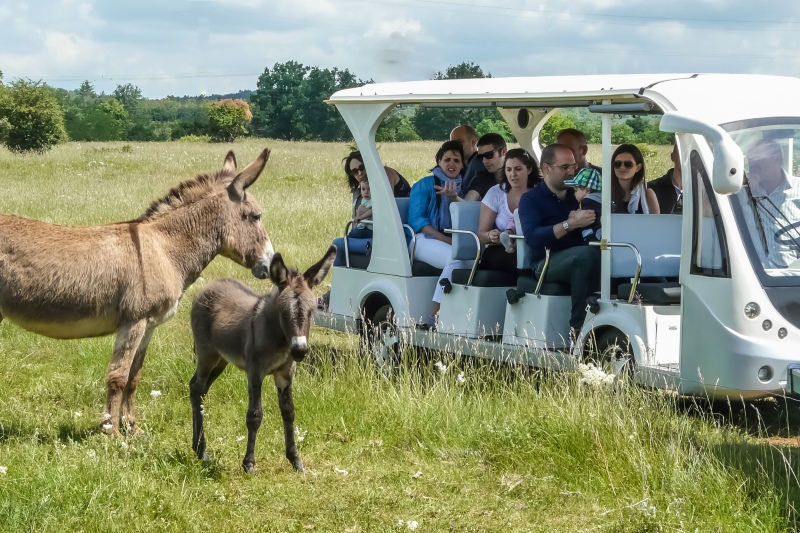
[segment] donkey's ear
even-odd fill
[[[254,183],[263,170],[269,158],[271,151],[266,147],[254,162],[250,164],[237,175],[229,186],[229,190],[234,198],[241,199],[244,197],[244,191]]]
[[[235,155],[233,151],[234,150],[230,150],[227,155],[224,162],[223,166],[223,170],[227,173],[235,173],[237,169],[237,163]]]
[[[332,245],[321,260],[309,268],[303,275],[309,287],[312,288],[320,283],[324,279],[333,263],[336,256],[337,248]]]
[[[284,263],[280,253],[276,253],[272,259],[269,269],[270,277],[271,280],[281,291],[287,286],[288,270]]]

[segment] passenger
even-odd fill
[[[645,166],[643,157],[640,151],[634,144],[622,144],[614,152],[612,156],[613,172],[611,183],[612,212],[619,213],[660,214],[658,200],[654,192],[647,188],[645,178]]]
[[[596,216],[594,224],[581,230],[581,235],[586,243],[595,242],[601,240],[601,223],[602,201],[601,193],[602,187],[602,179],[600,173],[592,167],[581,169],[578,173],[572,180],[565,181],[565,185],[574,188],[574,193],[581,210],[593,210]]]
[[[577,170],[579,171],[585,168],[591,168],[602,174],[602,168],[589,162],[586,158],[588,151],[588,146],[585,134],[579,130],[574,128],[567,128],[558,132],[556,142],[568,147],[572,150],[577,166]]]
[[[352,209],[351,218],[355,219],[357,215],[357,209],[361,202],[360,182],[367,180],[367,176],[362,156],[359,151],[352,151],[344,160],[344,168],[352,195]],[[385,166],[387,177],[393,189],[393,194],[395,198],[409,197],[411,187],[407,180],[395,170]],[[369,249],[371,242],[368,238],[358,238],[350,237],[348,241],[349,252],[363,252]],[[334,262],[334,266],[344,266],[346,263],[345,259],[344,238],[340,237],[333,240],[333,245],[337,246],[337,253]]]
[[[360,202],[359,182],[367,179],[367,176],[362,156],[359,151],[352,151],[344,160],[344,168],[348,181],[348,185],[351,191],[353,198],[353,213],[351,218],[355,218],[356,213],[356,209]],[[389,167],[384,166],[385,171],[390,184],[393,190],[393,196],[396,198],[408,197],[410,193],[410,185],[406,179],[395,170]]]
[[[574,155],[568,147],[554,143],[543,150],[541,158],[543,181],[522,196],[519,205],[519,216],[525,241],[531,252],[532,258],[531,268],[536,276],[540,276],[544,266],[546,249],[550,249],[550,259],[543,281],[569,284],[571,293],[570,340],[574,340],[583,324],[586,314],[586,299],[599,287],[600,269],[600,248],[586,245],[578,229],[590,227],[597,220],[593,210],[580,210],[573,190],[565,185],[565,181],[573,178],[576,166]]]
[[[683,203],[682,182],[682,176],[678,148],[677,144],[674,144],[670,157],[674,167],[668,170],[666,174],[652,181],[647,184],[648,188],[654,192],[658,201],[660,212],[666,214],[682,214]]]
[[[354,218],[356,225],[348,234],[348,238],[372,238],[373,232],[371,225],[366,224],[362,221],[372,219],[372,204],[370,186],[368,180],[362,180],[360,183],[360,193],[361,199]]]
[[[462,143],[465,159],[464,165],[466,169],[472,161],[475,160],[475,155],[477,152],[477,147],[478,137],[474,128],[468,125],[459,125],[451,131],[449,139],[452,141],[458,141]]]
[[[415,259],[443,269],[435,288],[431,315],[424,322],[423,326],[434,329],[437,320],[443,288],[440,281],[449,280],[453,270],[457,268],[468,268],[471,262],[452,259],[452,238],[443,231],[452,227],[449,206],[450,202],[459,201],[458,193],[462,179],[461,172],[463,168],[463,149],[460,141],[446,141],[436,153],[436,167],[432,170],[433,174],[419,180],[413,185],[410,197],[408,222],[416,234]]]
[[[522,148],[516,148],[508,151],[505,158],[503,177],[501,183],[491,188],[483,199],[480,209],[480,218],[478,232],[480,243],[489,245],[483,251],[480,268],[487,270],[498,270],[516,274],[518,271],[516,257],[516,243],[509,236],[516,234],[513,213],[518,207],[521,196],[541,180],[539,168],[535,160]]]
[[[754,245],[764,268],[786,268],[800,260],[800,198],[800,178],[788,174],[782,167],[783,155],[780,146],[773,141],[759,140],[747,150],[748,171],[743,192],[739,193],[740,202],[745,215],[745,221]]]
[[[480,160],[484,167],[482,171],[476,172],[475,176],[466,187],[462,187],[462,197],[469,201],[477,201],[482,199],[490,189],[501,181],[504,165],[504,157],[507,150],[505,140],[498,133],[488,133],[478,139],[476,159]]]

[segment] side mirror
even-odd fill
[[[733,140],[728,133],[715,124],[709,124],[700,120],[678,112],[668,112],[663,115],[660,124],[660,130],[673,133],[686,133],[702,135],[706,139],[710,146],[714,157],[712,173],[712,188],[719,194],[727,195],[737,193],[742,188],[744,173],[744,157],[740,148]]]

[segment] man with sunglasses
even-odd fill
[[[491,187],[498,184],[502,175],[507,149],[505,139],[497,133],[488,133],[479,138],[477,144],[477,151],[471,167],[475,166],[476,170],[473,175],[469,175],[469,167],[462,184],[462,193],[465,200],[481,201]],[[482,166],[482,169],[478,169],[478,165]]]
[[[682,214],[683,201],[682,186],[682,176],[679,156],[677,144],[674,144],[670,157],[675,167],[668,170],[666,174],[652,181],[647,184],[648,188],[656,194],[661,213],[666,214]]]
[[[586,300],[599,287],[600,267],[600,248],[588,246],[578,229],[592,226],[596,219],[594,210],[581,210],[573,189],[564,183],[574,177],[577,166],[573,153],[569,147],[554,143],[543,150],[541,157],[542,182],[522,195],[519,204],[519,217],[525,241],[531,252],[532,260],[531,268],[537,278],[544,268],[546,249],[550,249],[550,258],[544,281],[569,285],[571,294],[570,338],[573,342],[582,327],[586,314]]]

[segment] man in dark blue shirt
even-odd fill
[[[582,327],[586,314],[586,300],[599,285],[600,263],[600,249],[586,245],[579,231],[573,230],[590,226],[595,222],[596,214],[591,210],[580,210],[572,188],[566,186],[563,182],[573,178],[577,167],[573,152],[565,145],[553,144],[543,150],[540,163],[544,181],[521,196],[519,204],[519,216],[526,245],[530,247],[532,259],[531,267],[537,277],[543,269],[546,248],[550,248],[550,258],[544,281],[571,285],[570,335],[574,338]]]

